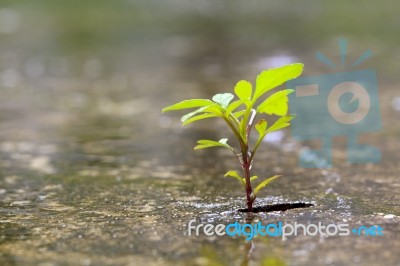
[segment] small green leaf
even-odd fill
[[[264,119],[260,119],[262,120],[259,120],[255,126],[256,129],[260,136],[266,135],[265,134],[267,127],[267,121]]]
[[[281,116],[285,116],[287,114],[288,110],[288,99],[287,95],[295,91],[291,89],[287,89],[285,90],[279,91],[275,93],[270,96],[263,102],[257,107],[257,111],[261,113],[266,113],[271,115],[274,114]]]
[[[284,66],[276,68],[265,70],[258,75],[256,81],[256,88],[255,93],[253,99],[254,102],[261,96],[265,93],[289,80],[296,78],[302,73],[304,64],[299,63],[294,63],[296,64],[291,64]]]
[[[293,115],[289,115],[291,116],[283,116],[278,119],[273,125],[266,130],[267,133],[279,130],[288,126],[290,126],[290,125],[289,121],[296,117]]]
[[[205,108],[209,107],[208,106],[204,106],[204,107],[199,108],[194,111],[187,114],[181,117],[181,122],[184,122],[194,116],[200,113],[204,112]]]
[[[282,175],[276,175],[274,176],[269,178],[260,183],[254,190],[254,194],[257,195],[258,191],[269,184],[271,182],[281,176]]]
[[[253,181],[257,179],[259,177],[257,176],[252,176],[250,179],[250,181]]]
[[[166,112],[168,111],[185,109],[199,107],[208,106],[214,104],[211,100],[205,99],[193,99],[189,100],[185,100],[170,106],[166,107],[162,109],[162,112]]]
[[[208,113],[204,113],[206,114],[202,114],[194,116],[184,121],[183,120],[183,125],[186,125],[196,121],[205,119],[210,118],[218,117],[217,115]]]
[[[218,104],[214,103],[213,105],[207,106],[205,107],[204,112],[216,114],[217,115],[223,117],[224,113],[224,109]]]
[[[245,186],[245,182],[243,178],[235,171],[229,171],[223,176],[227,177],[227,176],[236,178],[241,184]]]
[[[264,119],[260,119],[255,126],[256,129],[259,135],[254,149],[256,150],[267,133],[266,131],[267,127],[267,121]]]
[[[242,110],[234,113],[232,114],[237,118],[239,118],[245,114],[246,110]]]
[[[216,115],[214,116],[218,116],[222,117],[223,115],[223,110],[218,104],[214,103],[212,105],[201,107],[198,109],[181,117],[181,122],[184,122],[190,118],[200,113],[208,113]],[[185,123],[184,124],[185,126]]]
[[[227,138],[224,138],[218,141],[206,140],[198,140],[197,143],[198,145],[194,147],[195,150],[200,149],[208,148],[213,147],[224,147],[233,150],[233,148],[227,144]]]
[[[249,82],[245,80],[240,80],[240,81],[236,83],[234,90],[239,99],[244,100],[248,100],[251,98],[252,92],[252,84]]]
[[[235,101],[229,104],[226,109],[226,114],[227,116],[240,106],[240,105],[244,103],[244,101],[242,100],[238,100],[236,101]]]
[[[221,105],[225,110],[229,104],[234,97],[234,95],[230,93],[219,93],[221,94],[217,94],[212,97],[212,100],[217,103]]]

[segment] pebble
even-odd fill
[[[396,217],[394,214],[386,214],[386,216],[385,214],[383,218],[388,219],[392,219]]]

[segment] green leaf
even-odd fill
[[[267,128],[267,121],[264,119],[260,119],[262,120],[259,120],[255,126],[256,129],[259,134],[259,136],[263,136],[267,133],[265,133]]]
[[[218,117],[217,115],[208,113],[204,113],[206,114],[202,114],[194,116],[184,121],[183,120],[183,125],[186,125],[196,121],[205,119],[210,118]]]
[[[198,140],[197,143],[198,145],[194,147],[195,150],[200,149],[208,148],[213,147],[224,147],[233,150],[233,148],[227,144],[227,138],[224,138],[218,141],[206,140]]]
[[[216,114],[217,115],[223,117],[224,113],[224,109],[218,104],[214,103],[213,105],[207,106],[205,107],[204,112]]]
[[[287,89],[285,90],[279,91],[275,93],[270,96],[263,102],[257,107],[257,111],[261,113],[266,113],[271,115],[274,114],[281,116],[283,116],[287,115],[288,109],[288,99],[287,95],[295,91],[291,89]]]
[[[249,82],[245,80],[240,80],[240,81],[236,83],[234,90],[239,99],[244,100],[248,100],[251,98],[252,92],[252,84]]]
[[[263,139],[267,133],[266,131],[267,127],[267,121],[264,119],[260,119],[255,126],[256,129],[259,135],[259,136],[256,143],[254,149],[254,153],[258,148],[258,147]]]
[[[227,176],[236,178],[241,184],[245,186],[245,182],[243,178],[235,171],[229,171],[223,176],[227,177]]]
[[[226,114],[227,116],[240,106],[240,105],[244,103],[244,100],[239,100],[235,101],[229,104],[226,109]]]
[[[205,107],[202,107],[181,117],[181,122],[184,122],[194,116],[200,113],[204,112],[205,108],[209,107],[207,106],[203,106]]]
[[[289,80],[296,78],[302,73],[304,64],[299,63],[294,63],[296,64],[291,64],[284,66],[276,68],[265,70],[258,75],[256,81],[256,88],[255,93],[253,99],[254,102],[261,96],[265,93]]]
[[[230,93],[219,93],[221,94],[217,94],[212,97],[212,100],[217,103],[221,105],[225,110],[229,104],[234,97],[234,95]]]
[[[289,121],[296,117],[293,115],[289,115],[291,116],[285,116],[281,117],[270,127],[266,130],[267,133],[279,130],[288,126],[290,126],[290,125]]]
[[[181,117],[181,123],[182,121],[184,126],[185,125],[189,123],[183,123],[187,120],[196,115],[200,113],[207,113],[214,114],[214,116],[212,117],[219,116],[223,117],[223,110],[218,104],[214,103],[212,103],[212,105],[202,107],[196,110]]]
[[[211,100],[205,99],[193,99],[189,100],[185,100],[170,106],[166,107],[162,109],[162,112],[166,112],[168,111],[186,109],[191,108],[208,106],[214,104]]]
[[[250,181],[253,181],[257,179],[259,177],[257,176],[252,176],[250,179]]]
[[[276,175],[274,176],[269,178],[260,183],[254,190],[254,194],[256,195],[260,189],[261,189],[266,186],[271,182],[281,176],[282,175]]]
[[[237,118],[239,118],[245,114],[246,110],[242,110],[234,113],[232,114]]]
[[[267,133],[267,121],[264,119],[260,119],[255,126],[256,129],[259,135],[257,140],[254,146],[253,150],[253,154],[256,152],[263,139]]]

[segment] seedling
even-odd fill
[[[183,101],[162,109],[162,112],[177,110],[196,108],[196,110],[184,115],[181,119],[184,126],[196,121],[218,117],[224,120],[233,133],[237,140],[241,151],[237,152],[232,146],[228,144],[228,139],[224,138],[217,141],[201,139],[197,141],[197,145],[194,150],[215,147],[221,147],[229,149],[238,159],[243,172],[243,177],[235,171],[229,171],[224,175],[237,179],[244,188],[246,192],[246,199],[248,211],[253,211],[253,203],[261,189],[280,176],[276,175],[268,178],[261,182],[253,189],[252,182],[256,180],[259,176],[251,176],[251,171],[255,155],[260,145],[267,134],[289,126],[291,120],[295,117],[292,115],[288,115],[288,95],[295,90],[289,89],[281,90],[269,95],[265,100],[261,98],[273,89],[289,80],[296,78],[302,73],[303,68],[303,64],[297,63],[281,67],[264,70],[257,76],[255,90],[253,91],[252,84],[245,80],[241,80],[234,86],[234,91],[238,99],[234,100],[234,95],[230,93],[222,93],[214,95],[211,100],[205,99],[192,99]],[[260,114],[272,115],[280,117],[270,126],[266,120],[262,118],[255,122]],[[255,142],[251,145],[250,140],[250,136],[254,127],[258,136]]]

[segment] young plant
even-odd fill
[[[264,100],[261,98],[273,89],[289,80],[296,78],[302,73],[303,68],[303,64],[297,63],[281,67],[264,70],[257,77],[254,91],[251,83],[245,80],[240,80],[235,86],[234,91],[238,99],[234,101],[234,95],[230,93],[222,93],[214,95],[211,100],[205,99],[193,99],[180,102],[162,109],[162,112],[177,110],[198,108],[180,118],[184,126],[193,122],[205,119],[218,117],[224,120],[233,133],[237,140],[241,151],[237,152],[233,147],[228,144],[228,139],[224,138],[218,141],[208,140],[203,139],[198,141],[194,150],[215,147],[221,147],[229,149],[238,159],[243,172],[243,177],[235,171],[229,171],[224,175],[237,179],[244,188],[246,192],[246,199],[248,211],[253,211],[253,203],[257,196],[258,192],[272,181],[279,177],[279,174],[266,179],[260,183],[253,189],[252,182],[258,178],[257,176],[251,176],[251,169],[255,155],[262,141],[267,134],[289,126],[289,122],[295,117],[292,115],[287,115],[288,111],[288,95],[295,90],[289,89],[281,90],[272,94]],[[266,120],[262,118],[255,122],[260,114],[273,115],[280,117],[270,126]],[[254,127],[258,134],[257,140],[251,145],[250,140],[250,136]]]

